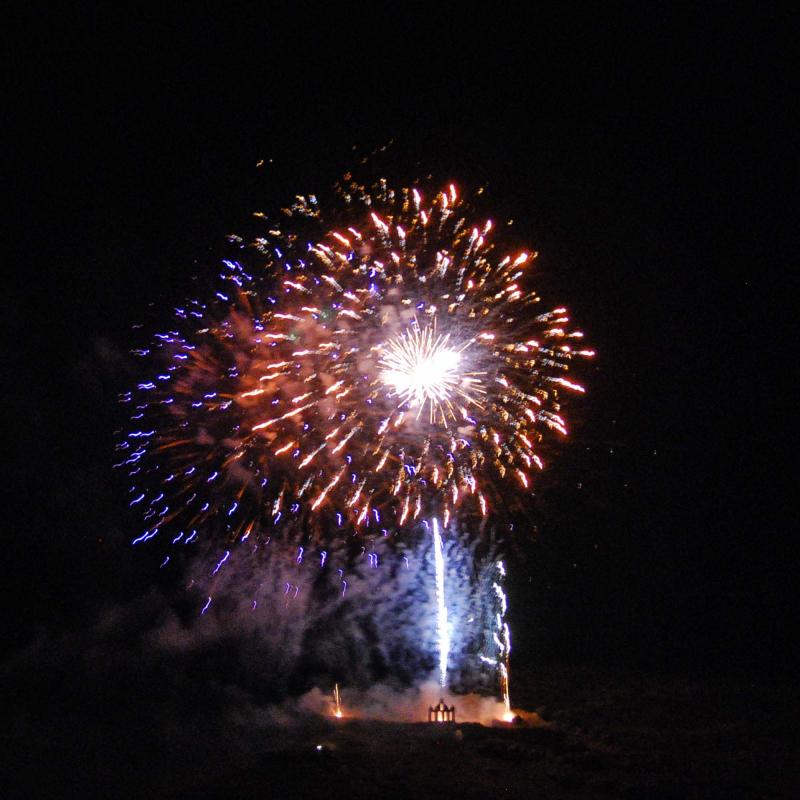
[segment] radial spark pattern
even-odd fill
[[[237,256],[223,262],[220,288],[212,298],[188,300],[176,308],[174,322],[138,351],[154,371],[122,399],[132,407],[131,424],[118,441],[119,465],[131,478],[130,506],[142,509],[145,525],[136,542],[160,536],[179,546],[205,536],[230,542],[265,539],[289,530],[322,538],[337,530],[388,535],[430,511],[440,514],[445,528],[451,515],[501,518],[532,488],[533,474],[544,466],[540,453],[544,438],[567,434],[561,407],[563,392],[584,392],[569,374],[576,356],[589,356],[563,307],[544,308],[531,284],[536,254],[495,245],[492,221],[477,218],[453,186],[427,196],[418,188],[394,190],[382,181],[369,189],[349,180],[338,187],[337,199],[325,213],[314,197],[300,197],[277,218],[256,215],[263,229],[249,242],[231,236]]]
[[[417,325],[386,343],[384,356],[379,363],[383,367],[380,376],[385,385],[394,391],[401,404],[407,404],[410,409],[417,409],[417,419],[427,404],[429,422],[434,423],[438,418],[446,422],[447,418],[457,419],[454,403],[469,405],[476,402],[477,395],[483,391],[477,374],[461,374],[460,368],[463,350],[468,346],[469,341],[458,350],[449,345],[449,334],[437,336],[433,328],[422,328]]]

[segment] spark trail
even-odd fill
[[[505,564],[501,561],[497,562],[498,579],[492,584],[499,603],[499,609],[496,614],[496,630],[494,638],[498,648],[498,661],[500,677],[500,685],[505,708],[504,719],[509,722],[513,720],[514,716],[511,709],[510,696],[510,660],[511,646],[510,629],[506,617],[508,606],[507,596],[501,584],[506,575]]]
[[[444,582],[445,570],[445,564],[442,537],[439,527],[438,519],[434,516],[433,523],[436,593],[437,609],[437,629],[439,656],[440,683],[444,687],[447,681],[447,668],[450,646],[450,634],[445,596],[445,586]]]

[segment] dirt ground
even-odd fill
[[[800,796],[800,752],[797,729],[797,693],[789,697],[785,688],[752,684],[699,683],[562,668],[515,679],[515,705],[537,712],[528,724],[493,727],[467,723],[436,725],[303,717],[281,726],[251,707],[246,715],[228,715],[224,721],[167,715],[156,722],[134,712],[122,716],[113,709],[18,717],[5,730],[3,745],[15,775],[3,783],[12,797],[73,797],[224,798],[477,798],[498,797],[521,798],[788,798]]]

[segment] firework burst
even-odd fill
[[[211,298],[189,300],[175,308],[174,321],[137,352],[153,369],[122,401],[131,406],[131,424],[120,437],[118,466],[130,477],[130,506],[141,509],[145,524],[135,543],[158,537],[180,547],[204,537],[212,544],[268,541],[273,535],[324,539],[336,531],[388,536],[427,513],[439,513],[444,529],[453,515],[464,521],[501,518],[522,503],[543,463],[540,453],[548,438],[567,434],[561,395],[584,390],[569,373],[576,357],[589,356],[563,307],[544,309],[531,281],[536,252],[505,249],[495,241],[492,221],[478,218],[452,185],[430,195],[415,187],[394,190],[382,180],[370,189],[349,179],[337,186],[337,201],[324,213],[315,197],[298,197],[278,220],[256,215],[263,227],[249,243],[232,236],[238,257],[224,261],[218,289]]]
[[[448,417],[453,420],[458,419],[454,412],[455,400],[467,405],[473,404],[478,393],[485,393],[480,385],[479,374],[460,374],[459,369],[463,351],[470,343],[466,343],[458,350],[449,345],[449,334],[436,336],[434,328],[422,328],[417,324],[385,345],[385,355],[379,363],[383,367],[380,376],[385,385],[394,391],[399,400],[399,404],[418,409],[417,418],[427,404],[429,409],[428,420],[434,424],[438,418],[446,425]]]

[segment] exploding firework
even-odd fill
[[[390,536],[426,514],[438,514],[445,530],[453,517],[477,531],[488,516],[498,522],[525,502],[549,438],[567,434],[561,395],[584,390],[569,374],[577,356],[590,356],[563,307],[544,309],[531,281],[536,252],[505,249],[490,220],[480,219],[452,185],[431,194],[418,187],[392,189],[384,180],[369,188],[348,179],[337,186],[337,199],[326,212],[315,197],[299,197],[275,219],[256,214],[263,229],[250,241],[231,236],[237,257],[224,260],[218,288],[210,298],[188,300],[175,308],[174,322],[137,351],[153,371],[121,400],[132,407],[131,422],[118,443],[119,467],[130,477],[130,505],[143,511],[144,526],[134,543],[156,538],[181,549],[204,538],[214,548],[259,544],[278,538],[315,543],[349,535]]]

